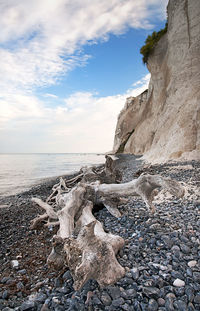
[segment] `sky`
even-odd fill
[[[0,153],[31,152],[48,153],[93,152],[102,153],[112,150],[117,117],[124,105],[127,97],[138,95],[146,89],[150,78],[150,74],[142,62],[142,56],[139,51],[146,38],[152,31],[161,29],[165,26],[167,0],[40,0],[0,0],[0,7],[0,149]]]

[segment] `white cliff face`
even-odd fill
[[[168,31],[160,40],[148,60],[147,66],[151,74],[151,78],[149,86],[148,92],[130,100],[121,113],[119,117],[115,137],[114,152],[121,152],[139,154],[143,154],[146,160],[153,162],[165,161],[171,159],[185,158],[190,159],[200,159],[200,0],[170,0],[168,6]]]

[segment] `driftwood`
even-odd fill
[[[126,183],[120,184],[108,184],[102,183],[102,170],[98,171],[93,168],[88,169],[84,168],[79,175],[68,181],[60,180],[60,182],[53,187],[52,193],[45,202],[35,197],[31,200],[44,209],[45,214],[39,216],[32,221],[32,229],[36,229],[40,225],[46,220],[46,226],[60,226],[57,233],[52,240],[52,251],[47,260],[49,266],[58,270],[69,268],[74,280],[74,289],[79,290],[90,279],[95,279],[101,287],[114,283],[119,279],[124,276],[125,270],[118,262],[116,258],[116,253],[124,246],[124,240],[120,237],[104,231],[103,226],[92,214],[92,209],[95,204],[103,203],[110,213],[118,218],[122,215],[116,206],[116,202],[120,203],[124,198],[137,195],[143,199],[148,209],[155,211],[152,201],[158,189],[164,188],[174,195],[181,197],[184,195],[184,189],[179,183],[170,179],[157,175],[142,175],[138,178]]]

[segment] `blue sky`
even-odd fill
[[[138,53],[148,34],[163,27],[165,23],[167,1],[153,0],[88,0],[77,0],[73,2],[66,0],[53,1],[49,0],[10,0],[0,4],[1,19],[0,24],[0,141],[0,152],[105,152],[112,149],[115,128],[118,114],[124,105],[126,97],[137,95],[147,87],[150,76],[147,69],[142,63],[142,56]]]

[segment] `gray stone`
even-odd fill
[[[98,297],[97,296],[93,296],[92,299],[93,303],[97,305],[101,305],[102,303]]]
[[[65,272],[62,277],[64,280],[69,280],[70,279],[71,281],[72,277],[70,271],[69,270]]]
[[[9,295],[8,290],[5,290],[2,295],[3,300],[4,299],[8,299]]]
[[[30,310],[28,309],[34,308],[35,304],[35,302],[33,301],[25,301],[21,306],[21,311]]]
[[[174,302],[174,306],[176,310],[181,311],[188,311],[187,306],[187,304],[185,302],[181,300],[178,300]]]
[[[110,295],[112,298],[112,299],[116,299],[120,297],[121,296],[121,292],[119,287],[114,286],[110,286],[109,288],[108,286],[108,291]]]
[[[109,306],[112,302],[111,298],[108,293],[104,292],[103,292],[100,299],[101,299],[102,303],[106,306]]]
[[[157,301],[159,306],[164,306],[165,304],[165,300],[162,298],[158,298],[158,300]]]
[[[36,302],[40,303],[44,303],[47,297],[46,294],[42,293],[44,292],[39,292],[36,297],[35,300]]]
[[[193,275],[194,281],[200,283],[200,272],[193,272]]]
[[[189,302],[193,302],[194,298],[194,289],[191,287],[187,286],[185,289],[185,293],[187,296]]]
[[[137,280],[139,277],[139,269],[137,268],[133,268],[129,271],[131,271],[132,278],[135,280]]]
[[[194,298],[194,303],[200,304],[200,293],[197,293]]]
[[[195,311],[194,305],[190,302],[188,305],[188,311]]]
[[[181,249],[183,253],[188,254],[191,252],[190,246],[189,248],[186,244],[181,244],[180,247],[181,245]]]
[[[127,311],[134,310],[132,306],[132,309],[131,306],[126,303],[121,306],[122,310]]]
[[[23,270],[19,270],[18,273],[22,275],[25,275],[27,273],[26,269],[21,269]]]
[[[120,297],[120,298],[115,299],[112,301],[112,305],[115,307],[118,307],[124,304],[124,299]]]
[[[157,311],[158,309],[158,302],[157,304],[156,300],[152,299],[150,299],[148,305],[148,310],[151,311]]]
[[[22,289],[24,288],[24,285],[21,281],[17,283],[17,289],[21,290]]]
[[[137,293],[135,289],[131,288],[131,289],[126,290],[123,292],[122,292],[121,296],[126,299],[132,299],[136,297],[137,295]]]
[[[160,290],[158,288],[154,287],[143,287],[143,292],[147,297],[152,298],[158,299],[160,294]]]
[[[173,304],[173,300],[168,298],[167,300],[166,298],[165,305],[166,311],[174,311],[175,310]]]

